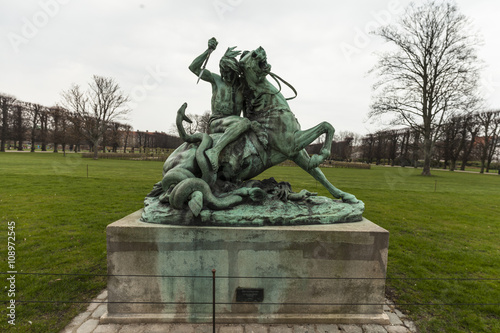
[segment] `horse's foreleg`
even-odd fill
[[[322,147],[319,155],[314,155],[312,159],[309,161],[309,165],[306,170],[315,168],[325,160],[331,153],[331,148],[333,137],[335,131],[332,125],[327,122],[323,122],[310,129],[303,131],[299,131],[294,134],[294,148],[297,152],[302,150],[317,139],[321,134],[326,134],[325,141]]]
[[[352,203],[356,203],[358,202],[357,198],[353,195],[346,192],[340,190],[330,183],[323,173],[319,168],[309,168],[310,162],[310,158],[305,150],[300,151],[293,159],[294,162],[311,175],[327,189],[331,195],[335,198],[341,198],[345,202]]]

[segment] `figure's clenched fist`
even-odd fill
[[[208,48],[214,50],[215,50],[218,44],[217,40],[213,37],[214,38],[209,39],[208,44]]]

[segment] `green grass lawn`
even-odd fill
[[[500,190],[500,176],[434,171],[432,177],[422,177],[419,170],[407,168],[373,167],[369,170],[324,168],[325,174],[337,187],[354,194],[366,204],[365,217],[390,231],[388,274],[388,293],[397,304],[412,304],[399,307],[413,318],[422,332],[500,332]],[[106,286],[106,278],[102,276],[73,275],[48,275],[54,273],[67,274],[106,274],[106,242],[105,227],[110,223],[142,207],[144,197],[161,177],[162,162],[83,159],[74,154],[5,153],[0,155],[0,259],[2,272],[7,272],[7,222],[16,221],[16,271],[21,272],[39,272],[47,275],[16,275],[16,300],[81,302],[92,299]],[[15,329],[7,323],[7,306],[0,307],[0,331],[37,332],[57,332],[88,305],[82,303],[17,303]],[[274,177],[280,181],[290,181],[295,191],[306,189],[328,195],[325,189],[301,169],[294,167],[274,167],[258,178]],[[1,300],[8,300],[7,294],[3,292]]]
[[[494,305],[412,305],[399,307],[414,319],[422,332],[500,332],[500,176],[440,171],[433,171],[433,177],[421,177],[420,170],[408,168],[372,167],[372,170],[322,169],[327,178],[344,191],[352,193],[365,202],[366,207],[364,216],[390,231],[388,274],[388,293],[395,302],[402,304],[496,304]],[[329,194],[306,173],[297,168],[271,169],[261,176],[267,177],[274,176],[278,180],[292,179],[295,192],[306,187],[325,195]],[[472,279],[497,279],[476,281]]]
[[[69,154],[65,157],[61,154],[0,153],[0,235],[1,271],[7,271],[7,221],[16,221],[16,271],[21,272],[106,274],[106,238],[105,229],[108,224],[142,207],[144,197],[161,177],[162,162],[81,159],[80,155]],[[84,301],[96,296],[106,285],[106,277],[41,275],[18,275],[16,281],[16,300],[49,300]],[[57,332],[88,305],[75,303],[19,303],[16,309],[16,332]],[[1,311],[0,332],[9,327],[6,318],[6,308],[2,306]],[[8,299],[7,294],[2,293],[1,300]]]

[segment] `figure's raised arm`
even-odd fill
[[[196,58],[194,59],[189,68],[193,73],[199,77],[202,72],[201,80],[212,82],[213,80],[212,73],[204,68],[209,57],[212,51],[216,49],[218,43],[215,38],[211,38],[208,42],[208,47],[206,51]]]

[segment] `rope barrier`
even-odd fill
[[[201,302],[145,302],[123,301],[99,301],[95,300],[91,301],[52,300],[16,300],[16,303],[40,303],[44,304],[49,303],[56,303],[87,304],[91,303],[104,304],[141,304],[148,305],[152,304],[161,305],[212,305],[213,301]],[[287,303],[265,302],[259,302],[258,305],[303,306],[376,306],[387,305],[387,303]],[[408,306],[500,306],[500,303],[393,303],[389,304],[397,307]],[[240,302],[215,302],[219,305],[231,305],[254,304],[256,303]],[[7,303],[11,300],[0,300],[0,303]]]
[[[500,278],[464,278],[460,277],[444,278],[427,278],[405,277],[358,277],[303,277],[271,276],[217,276],[217,279],[281,279],[304,280],[437,280],[437,281],[441,280],[446,281],[450,280],[465,281],[500,281]],[[193,275],[160,275],[138,274],[99,274],[77,273],[52,273],[30,272],[0,272],[0,275],[31,275],[54,276],[90,276],[113,277],[133,277],[156,278],[201,278],[212,279],[212,275],[201,275],[197,276]]]
[[[377,278],[361,277],[362,278],[350,277],[292,277],[280,276],[276,277],[264,276],[217,276],[217,279],[280,279],[303,280],[391,280],[430,281],[448,281],[452,280],[459,281],[500,281],[500,278],[470,278],[458,277],[436,278],[398,277]],[[147,304],[170,305],[230,305],[255,304],[246,302],[215,302],[215,295],[211,302],[146,302],[97,300],[87,301],[59,300],[21,300],[17,299],[15,303],[41,304],[52,303],[56,304],[61,303],[90,304],[88,303],[111,304]],[[85,276],[94,277],[98,276],[105,277],[173,278],[212,279],[215,289],[215,272],[212,276],[206,275],[197,276],[193,275],[146,275],[136,274],[132,275],[128,274],[119,275],[103,274],[75,273],[54,273],[32,272],[0,272],[0,275],[52,276]],[[260,305],[299,306],[377,306],[386,305],[386,303],[287,303],[259,302]],[[500,306],[500,303],[392,303],[390,304],[398,307],[413,306],[452,306],[456,307],[465,306]],[[0,300],[0,303],[8,303],[12,300]]]

